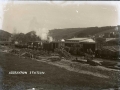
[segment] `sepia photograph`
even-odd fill
[[[41,1],[7,0],[0,0],[0,90],[120,90],[120,1],[56,1],[52,0]]]

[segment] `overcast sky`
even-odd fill
[[[49,30],[59,28],[75,28],[88,27],[92,27],[96,26],[100,27],[105,26],[114,26],[119,24],[119,12],[118,3],[120,4],[119,2],[97,2],[98,3],[92,2],[72,2],[68,1],[56,2],[49,2],[51,1],[43,2],[21,2],[15,1],[17,2],[11,2],[7,3],[5,7],[3,7],[4,11],[2,14],[1,23],[0,21],[1,27],[2,29],[8,31],[12,33],[15,29],[17,32],[21,32],[25,33],[28,32],[32,30],[40,30],[44,29]]]

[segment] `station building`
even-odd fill
[[[65,46],[71,47],[75,47],[82,48],[84,52],[87,52],[88,49],[92,49],[90,50],[95,51],[96,45],[94,44],[96,44],[94,40],[90,38],[73,38],[69,39],[66,39],[65,42]]]

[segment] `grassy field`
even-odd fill
[[[0,80],[2,81],[1,83],[2,87],[5,87],[6,89],[7,90],[25,90],[25,88],[30,88],[34,87],[39,88],[45,88],[42,90],[81,90],[98,90],[103,88],[116,87],[117,87],[118,83],[118,80],[112,79],[108,79],[96,77],[89,75],[81,74],[74,72],[63,69],[65,68],[60,68],[56,66],[50,65],[46,63],[42,62],[38,62],[34,60],[28,58],[28,59],[21,58],[17,56],[7,53],[0,52],[0,65],[1,69],[0,76],[1,74]],[[36,75],[26,74],[28,75],[12,75],[8,74],[9,72],[10,71],[28,71],[26,72],[33,71],[42,71],[46,73],[43,75],[38,74]],[[3,74],[2,72],[3,70]],[[20,89],[21,88],[23,89]]]

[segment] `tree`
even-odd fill
[[[16,41],[24,43],[31,41],[37,41],[42,40],[37,36],[35,31],[32,31],[26,34],[22,33],[14,33],[12,37],[12,40],[13,42]]]

